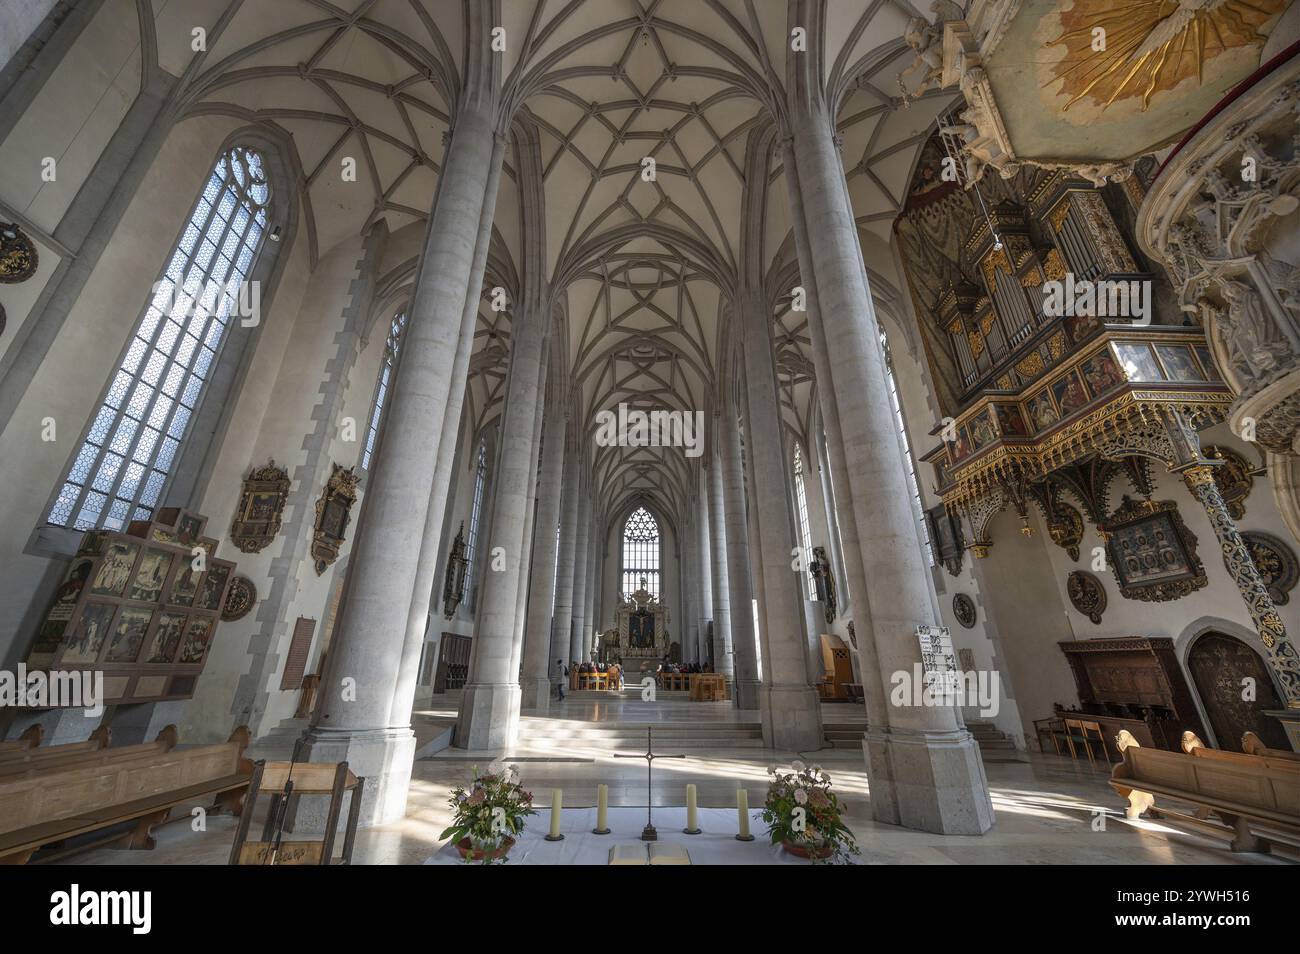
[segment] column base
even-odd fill
[[[826,747],[818,694],[812,687],[764,687],[760,692],[760,707],[764,741],[767,747],[782,750],[801,752],[815,751]]]
[[[496,750],[513,746],[517,740],[521,693],[519,684],[467,684],[463,692],[454,743],[454,747],[470,750]]]
[[[894,729],[883,731],[868,730],[864,737],[863,748],[869,774],[873,818],[913,829],[944,834],[983,834],[993,826],[995,819],[978,745],[965,727],[952,731],[929,732]],[[878,794],[877,787],[882,781],[883,789]]]
[[[362,827],[388,823],[402,818],[405,813],[416,746],[415,736],[409,727],[374,729],[335,729],[316,726],[307,730],[301,752],[304,761],[334,763],[346,761],[352,773],[364,780],[358,825]],[[311,797],[298,800],[287,827],[292,831],[321,831],[324,827],[329,806],[327,797]]]
[[[554,684],[546,677],[527,679],[521,683],[521,708],[540,713],[548,713],[554,692]]]
[[[755,710],[760,708],[762,684],[759,680],[749,680],[741,681],[737,680],[733,686],[733,701],[736,707],[743,710]]]
[[[862,747],[865,760],[872,815],[874,819],[886,824],[901,825],[897,786],[890,757],[887,733],[874,733],[868,728],[862,739]]]

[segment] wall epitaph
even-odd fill
[[[254,468],[244,480],[240,499],[231,528],[231,540],[240,551],[248,553],[259,552],[271,543],[280,530],[283,510],[287,499],[290,483],[286,469],[277,467],[273,459],[264,467]]]
[[[316,518],[311,549],[317,575],[322,575],[337,559],[346,534],[351,508],[357,497],[357,489],[360,478],[352,468],[344,468],[334,463],[332,474],[316,504]]]

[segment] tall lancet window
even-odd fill
[[[649,511],[642,507],[632,513],[625,523],[623,532],[622,569],[621,577],[623,594],[631,594],[641,587],[641,578],[645,578],[644,589],[657,598],[660,594],[660,530],[657,521]]]
[[[482,519],[483,501],[487,471],[487,454],[486,441],[482,440],[479,445],[477,458],[475,478],[468,531],[466,538],[466,547],[465,556],[467,563],[465,578],[465,593],[473,593],[473,583]]]
[[[919,534],[929,565],[934,566],[934,556],[927,526],[924,517],[924,508],[916,476],[914,462],[905,426],[898,394],[892,360],[886,335],[881,331],[880,339],[885,358],[886,375],[890,398],[900,438],[908,484],[914,503],[913,510],[919,526]]]
[[[242,311],[240,298],[263,243],[271,195],[261,156],[250,148],[234,147],[220,157],[190,215],[188,223],[152,291],[120,363],[65,476],[63,486],[48,515],[48,523],[83,530],[97,527],[120,531],[131,519],[149,519],[159,502],[225,342],[229,326]]]
[[[812,542],[804,478],[805,474],[802,447],[796,442],[793,461],[794,479],[798,514],[802,563],[805,569],[804,575],[810,600],[816,598],[815,583],[811,572],[812,552]]]
[[[368,471],[377,446],[381,426],[385,418],[397,362],[401,339],[406,322],[406,314],[403,310],[391,319],[385,346],[384,356],[376,387],[372,410],[369,421],[361,463],[362,469]]]

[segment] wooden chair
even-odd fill
[[[1077,760],[1076,743],[1080,744],[1083,748],[1091,765],[1095,765],[1095,758],[1092,751],[1092,745],[1097,743],[1109,766],[1110,762],[1103,735],[1099,724],[1094,721],[1066,718],[1064,722],[1066,741],[1072,758]]]
[[[1040,747],[1046,753],[1046,747],[1043,743],[1044,738],[1049,738],[1057,755],[1062,755],[1062,743],[1067,737],[1064,720],[1054,716],[1033,721]]]

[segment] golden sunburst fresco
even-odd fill
[[[1198,84],[1203,82],[1206,63],[1230,49],[1262,45],[1266,37],[1259,29],[1284,9],[1288,0],[1075,0],[1071,9],[1061,14],[1061,35],[1047,43],[1048,47],[1065,46],[1066,56],[1053,66],[1054,80],[1062,80],[1062,91],[1070,96],[1066,109],[1088,96],[1103,109],[1118,101],[1141,96],[1143,112],[1156,92],[1172,89],[1189,76],[1196,76]],[[1105,50],[1094,50],[1094,31],[1099,27],[1105,30]]]

